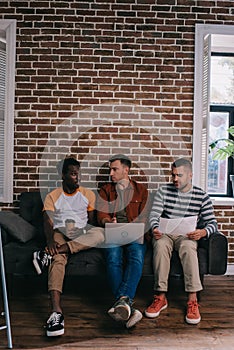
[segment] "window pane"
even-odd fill
[[[228,167],[228,163],[227,159],[223,160],[212,160],[213,153],[210,153],[208,159],[208,192],[211,194],[223,194],[223,195],[227,194],[227,181]],[[210,112],[210,126],[209,141],[211,142],[217,139],[222,138],[228,138],[228,134],[227,130],[229,126],[229,112]],[[220,141],[219,146],[222,147],[222,143]]]
[[[211,103],[228,104],[234,104],[234,92],[233,94],[234,88],[234,57],[228,57],[212,56],[211,59]]]

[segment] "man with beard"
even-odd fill
[[[131,161],[126,155],[118,154],[109,159],[109,163],[111,182],[104,185],[100,190],[98,204],[98,221],[100,225],[104,227],[106,223],[124,223],[135,222],[146,223],[147,219],[147,207],[148,193],[147,189],[144,185],[129,178],[129,174],[131,166]],[[122,322],[129,328],[135,325],[142,317],[142,313],[138,310],[132,307],[133,301],[142,273],[146,248],[146,240],[143,244],[133,241],[128,244],[111,247],[104,249],[106,260],[107,275],[115,300],[114,305],[108,310],[108,314],[116,321]],[[138,234],[136,231],[136,238]]]
[[[170,261],[173,249],[177,251],[183,268],[185,289],[188,294],[187,311],[185,319],[188,324],[198,324],[201,318],[197,301],[197,292],[202,290],[202,285],[200,279],[197,252],[197,244],[199,239],[203,238],[207,238],[217,230],[217,223],[214,214],[211,200],[204,190],[198,187],[192,185],[192,166],[191,162],[183,158],[174,161],[171,170],[172,180],[171,184],[162,185],[156,192],[149,218],[152,230],[154,281],[154,298],[152,303],[145,311],[145,315],[150,318],[158,317],[160,312],[168,306],[166,295],[168,288],[168,279],[170,268]],[[169,219],[177,219],[182,220],[189,217],[195,217],[196,224],[194,229],[183,234],[175,232],[172,234],[159,231],[160,218]],[[179,223],[176,229],[179,230]]]

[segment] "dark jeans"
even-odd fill
[[[146,243],[142,244],[133,243],[123,246],[118,246],[110,248],[105,249],[106,262],[107,268],[107,274],[112,291],[116,299],[122,296],[127,296],[130,298],[130,302],[132,302],[136,292],[137,287],[141,277],[144,262],[144,258],[146,250]]]

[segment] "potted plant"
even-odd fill
[[[229,157],[230,157],[234,158],[234,126],[232,126],[226,130],[228,131],[228,132],[231,136],[231,138],[221,138],[211,142],[209,145],[209,150],[213,152],[213,154],[212,158],[215,160],[223,160]],[[230,179],[232,183],[233,194],[234,196],[234,175],[230,175]]]

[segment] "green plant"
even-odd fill
[[[209,150],[214,152],[212,158],[216,160],[223,160],[227,158],[228,157],[233,157],[234,159],[234,126],[231,126],[231,127],[227,129],[228,133],[230,134],[232,138],[229,139],[225,138],[221,138],[214,141],[209,144]],[[218,146],[220,145],[220,141],[222,146]],[[225,142],[225,145],[223,145],[223,142]]]

